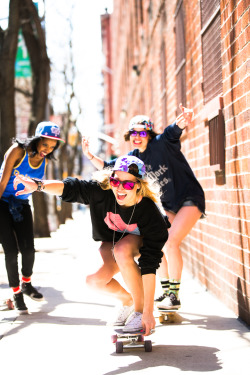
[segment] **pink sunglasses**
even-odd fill
[[[128,181],[130,180],[121,181],[113,177],[110,177],[109,182],[110,180],[110,185],[113,187],[118,188],[122,183],[122,187],[126,190],[133,190],[135,185],[138,182]]]

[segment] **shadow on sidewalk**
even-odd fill
[[[163,366],[179,368],[182,371],[195,371],[199,372],[204,371],[216,371],[222,369],[220,361],[215,354],[220,350],[213,347],[198,346],[192,345],[188,346],[182,345],[154,345],[152,354],[142,352],[138,355],[138,348],[135,354],[142,360],[140,361],[109,372],[103,373],[103,375],[116,375],[140,370],[152,368],[152,372],[157,371],[157,367]],[[114,353],[113,356],[125,355],[131,356],[132,350],[127,353],[119,354]],[[167,374],[167,367],[166,372]]]
[[[5,316],[0,323],[10,322],[9,329],[2,335],[0,339],[7,336],[13,335],[35,323],[41,324],[64,325],[68,326],[70,325],[75,326],[79,325],[94,326],[106,326],[106,322],[100,319],[96,319],[87,317],[84,318],[61,315],[56,316],[54,315],[50,315],[54,310],[62,305],[70,304],[79,305],[84,305],[104,307],[112,307],[114,306],[92,302],[94,303],[89,302],[69,300],[64,298],[63,292],[50,287],[44,287],[43,291],[46,296],[46,301],[41,303],[29,300],[31,301],[30,304],[27,303],[28,306],[32,304],[38,306],[40,310],[32,312],[26,315],[17,315],[11,318],[6,317],[8,312],[5,311]],[[27,302],[28,297],[25,296]],[[9,311],[13,313],[13,310],[9,310]],[[74,313],[76,310],[74,307]]]

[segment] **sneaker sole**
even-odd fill
[[[174,306],[170,307],[171,306],[165,306],[161,305],[160,307],[158,304],[157,308],[160,310],[179,310],[181,307],[181,305]]]
[[[23,294],[24,294],[30,298],[35,301],[40,302],[45,300],[44,297],[40,298],[36,298],[30,295],[23,292]]]
[[[15,310],[17,311],[19,315],[28,315],[29,314],[28,309],[26,310]]]
[[[141,333],[143,331],[143,327],[142,327],[138,329],[132,329],[134,330],[130,329],[123,329],[123,333]]]

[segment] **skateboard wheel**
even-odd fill
[[[111,338],[112,343],[116,343],[117,341],[117,335],[112,335]]]
[[[174,315],[175,314],[170,314],[168,318],[169,318],[169,322],[172,323],[174,323],[175,320]]]
[[[9,310],[14,310],[14,306],[12,300],[11,299],[7,299],[6,302],[6,304]]]
[[[159,321],[161,324],[164,323],[165,319],[164,320],[164,316],[160,315],[159,317]]]
[[[152,350],[152,344],[151,340],[146,340],[144,343],[145,352],[151,352]]]
[[[117,341],[116,344],[116,353],[123,353],[123,342],[119,341]]]
[[[144,342],[144,337],[145,336],[142,335],[138,336],[138,342]]]

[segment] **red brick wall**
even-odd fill
[[[112,43],[110,32],[110,14],[105,14],[101,16],[102,43],[103,53],[105,58],[105,62],[103,68],[103,75],[105,90],[105,96],[103,101],[104,111],[104,125],[105,123],[104,131],[108,136],[113,137],[113,113],[112,106],[113,102],[112,97],[112,80],[111,57],[112,50],[111,45],[111,41]],[[108,156],[112,154],[112,148],[111,144],[107,142],[106,152]]]
[[[249,2],[243,0],[237,1],[224,0],[220,2],[221,32],[222,83],[221,99],[217,96],[205,106],[202,88],[203,76],[201,35],[200,0],[183,0],[185,18],[186,74],[186,96],[187,106],[194,109],[195,117],[193,123],[182,137],[182,150],[204,190],[206,197],[206,218],[198,222],[181,246],[185,265],[205,286],[238,315],[250,325],[249,304],[250,286],[249,220],[250,216],[249,204],[250,200],[249,185],[250,176],[249,149],[249,75],[249,62],[246,58],[250,55],[249,46]],[[175,13],[177,1],[143,0],[143,23],[140,18],[136,21],[136,1],[114,0],[114,11],[111,19],[113,87],[113,116],[115,127],[115,135],[120,144],[116,152],[121,154],[129,151],[129,144],[124,142],[122,136],[128,125],[129,119],[136,114],[142,113],[150,115],[155,122],[157,131],[161,132],[166,126],[175,120],[178,105],[176,97],[175,28]],[[225,183],[218,185],[214,169],[210,166],[209,143],[209,128],[205,123],[212,111],[224,107],[223,112],[225,123]],[[163,93],[161,85],[161,45],[165,40],[166,78],[165,96],[166,100],[166,119],[167,123],[163,123]],[[133,65],[138,65],[139,75],[134,74]],[[150,18],[149,4],[152,5]]]

